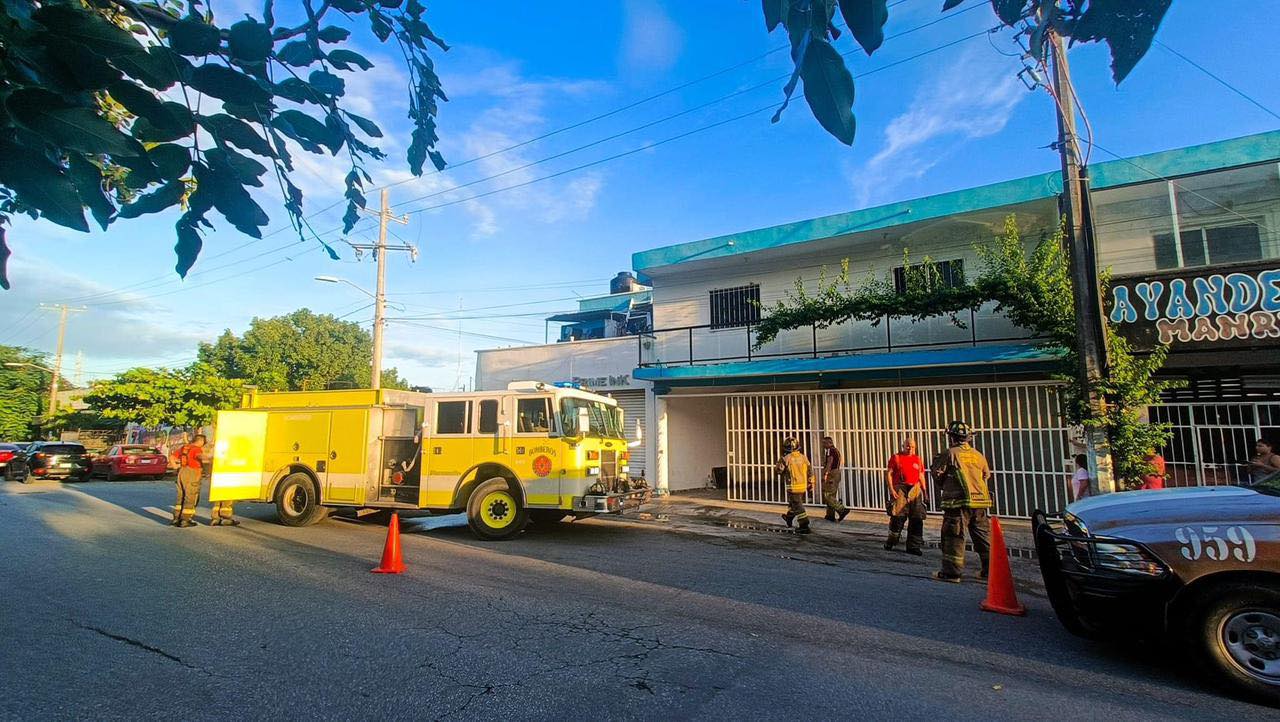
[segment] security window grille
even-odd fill
[[[905,294],[909,288],[915,289],[920,288],[928,289],[935,283],[941,283],[941,288],[956,288],[964,285],[964,263],[962,258],[952,260],[933,262],[937,273],[936,277],[927,273],[926,264],[913,264],[909,266],[901,266],[893,268],[893,278],[896,294]]]
[[[1152,237],[1157,269],[1187,268],[1259,260],[1263,258],[1260,223],[1250,223],[1204,228],[1180,228],[1179,243],[1175,245],[1172,233],[1157,234]]]
[[[758,323],[760,319],[760,288],[757,283],[733,288],[710,290],[711,327],[715,329],[732,328]]]

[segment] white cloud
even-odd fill
[[[625,22],[620,51],[620,63],[626,72],[659,72],[668,70],[677,62],[684,43],[684,32],[669,16],[658,0],[628,0],[625,4]]]
[[[1006,126],[1015,108],[1027,93],[1008,62],[1004,58],[985,49],[970,49],[918,91],[908,109],[891,120],[884,129],[884,147],[865,164],[849,173],[857,205],[863,206],[883,200],[899,183],[920,177],[964,142],[997,134]]]

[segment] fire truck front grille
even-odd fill
[[[617,452],[609,450],[602,450],[600,456],[600,472],[601,480],[609,486],[619,478]]]

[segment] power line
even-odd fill
[[[1280,114],[1265,105],[1244,91],[1172,47],[1157,39],[1155,43],[1167,51],[1195,68],[1274,118],[1280,121]]]

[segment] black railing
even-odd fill
[[[810,344],[808,350],[796,349],[780,352],[766,352],[754,348],[753,324],[729,328],[707,324],[656,329],[637,335],[638,367],[680,366],[722,362],[748,361],[783,358],[818,358],[863,353],[928,348],[973,347],[987,344],[1016,341],[1029,342],[1045,340],[1041,337],[1027,335],[1009,336],[978,336],[976,311],[971,309],[967,326],[970,333],[968,338],[905,343],[893,343],[893,319],[903,317],[885,316],[879,324],[884,330],[884,340],[882,344],[842,347],[819,347],[818,325],[811,323]],[[744,334],[744,353],[729,355],[707,355],[699,356],[695,354],[695,332],[710,334],[730,334],[738,330]],[[687,339],[688,357],[683,359],[653,359],[660,334],[684,334]],[[646,341],[651,350],[646,359]]]

